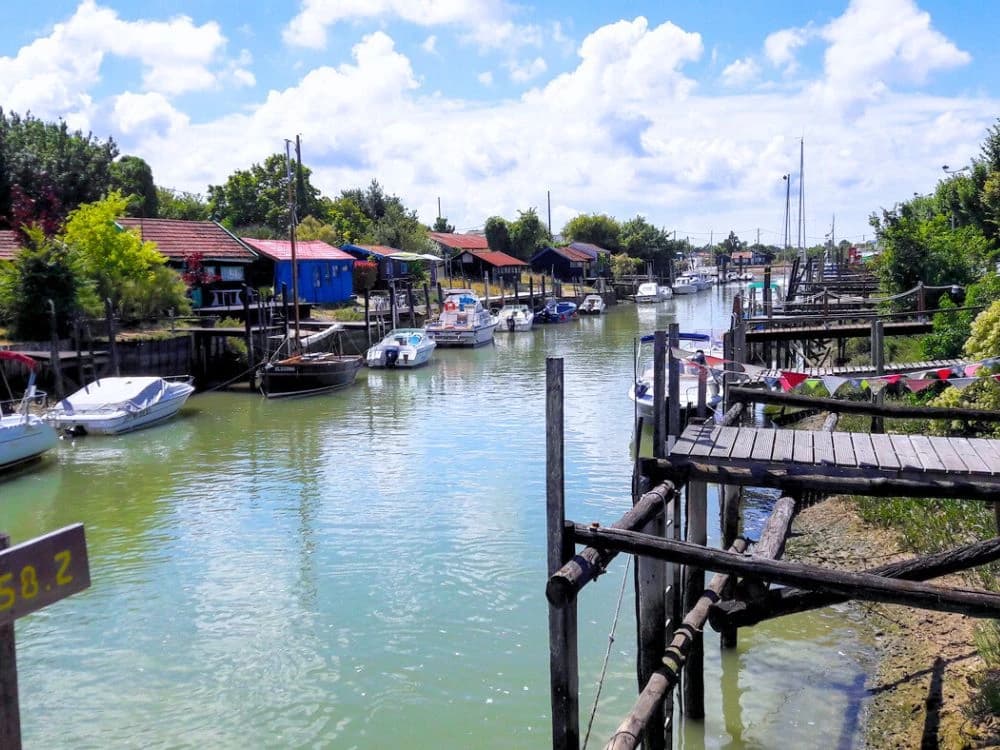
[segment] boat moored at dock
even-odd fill
[[[60,401],[42,416],[53,427],[75,435],[90,434],[116,435],[148,427],[173,417],[184,404],[194,390],[191,376],[165,377],[112,377],[100,378]]]
[[[606,307],[603,297],[598,294],[592,294],[586,296],[578,309],[578,314],[598,315],[605,311]]]
[[[436,346],[435,342],[423,328],[400,328],[393,330],[377,344],[368,349],[366,359],[368,366],[374,368],[412,368],[427,363]]]
[[[479,298],[470,290],[454,290],[446,296],[441,314],[437,320],[433,321],[426,326],[426,332],[438,346],[478,346],[492,341],[497,321],[482,304]]]
[[[498,330],[514,332],[518,331],[522,332],[532,330],[534,319],[534,314],[528,306],[523,304],[505,305],[499,312],[496,317]]]

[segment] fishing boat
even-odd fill
[[[374,368],[413,368],[428,362],[432,353],[436,347],[435,341],[421,328],[398,328],[391,331],[382,341],[368,349],[366,359],[368,366]]]
[[[343,388],[353,384],[364,361],[360,355],[344,355],[342,345],[342,326],[332,326],[314,338],[325,338],[336,333],[337,351],[308,351],[307,339],[301,339],[296,246],[297,215],[291,166],[290,141],[286,140],[286,174],[290,222],[290,243],[292,292],[294,315],[294,335],[288,336],[258,371],[258,379],[261,392],[268,398],[278,398],[313,395]],[[296,171],[301,165],[299,136],[295,138],[296,150]]]
[[[654,282],[645,282],[639,285],[634,296],[635,303],[656,303],[661,301],[660,287]]]
[[[720,401],[720,386],[705,365],[709,364],[708,358],[722,359],[721,343],[716,341],[707,333],[682,333],[680,339],[682,348],[695,350],[680,362],[678,383],[681,409],[697,407],[699,382],[703,370],[706,378],[706,405],[712,406]],[[649,419],[653,417],[653,388],[654,370],[651,362],[652,356],[651,345],[654,339],[654,335],[647,335],[640,339],[636,352],[636,379],[630,387],[628,394],[640,416]],[[668,371],[665,392],[669,395],[670,388]]]
[[[540,323],[560,323],[567,322],[577,317],[577,305],[571,301],[548,299],[541,310],[535,314],[535,320]]]
[[[578,309],[578,314],[598,315],[605,311],[606,305],[602,296],[597,294],[590,294],[585,297]]]
[[[55,428],[72,435],[98,434],[113,435],[125,433],[152,426],[173,417],[180,409],[194,390],[191,376],[166,377],[129,376],[100,378],[58,402],[55,406],[44,413],[43,418]]]
[[[44,403],[45,393],[35,389],[35,379],[38,363],[25,355],[7,351],[0,351],[0,359],[19,362],[28,367],[30,371],[28,387],[21,399],[0,403],[0,470],[6,470],[39,457],[56,445],[58,437],[53,427],[36,415],[29,412],[30,406],[34,403]]]
[[[699,291],[698,285],[696,280],[692,275],[684,274],[676,278],[672,286],[673,293],[679,295],[693,294]]]
[[[515,305],[505,305],[499,312],[496,317],[497,325],[497,330],[515,332],[522,332],[532,330],[534,319],[534,314],[528,306],[523,304],[517,304]]]
[[[480,300],[471,290],[453,290],[447,295],[439,318],[426,326],[426,333],[440,346],[477,346],[492,341],[497,321],[483,305]]]

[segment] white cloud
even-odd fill
[[[224,77],[245,84],[253,78],[245,68],[222,59],[226,41],[215,21],[197,25],[185,15],[166,21],[123,21],[113,9],[98,5],[94,0],[83,0],[69,20],[54,26],[50,34],[20,49],[15,57],[0,57],[0,101],[14,111],[31,110],[41,116],[81,117],[90,110],[90,90],[100,82],[102,64],[108,55],[136,61],[140,64],[143,89],[168,96],[215,88]]]
[[[756,80],[760,72],[759,65],[751,58],[745,58],[733,62],[724,69],[721,77],[724,85],[731,86],[742,86]]]
[[[523,83],[531,80],[539,76],[547,70],[547,65],[544,59],[537,56],[534,60],[522,63],[514,61],[507,64],[510,80],[517,83]]]
[[[775,32],[766,37],[764,45],[765,55],[774,66],[785,68],[786,72],[793,72],[797,66],[796,57],[796,51],[807,43],[810,35],[810,29],[786,29]]]
[[[115,97],[112,113],[112,120],[120,131],[126,135],[155,133],[164,134],[188,124],[189,118],[174,108],[161,93],[136,94],[129,91]]]
[[[482,85],[487,86],[492,86],[494,80],[492,71],[485,71],[477,74],[477,79]]]
[[[434,35],[429,35],[424,41],[421,45],[422,49],[429,54],[437,54],[436,46],[437,42],[437,37]]]

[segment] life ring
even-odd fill
[[[444,309],[448,311],[454,311],[456,308],[456,304],[452,301],[447,301],[444,306]]]

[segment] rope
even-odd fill
[[[632,556],[628,556],[619,595],[616,611],[608,637],[608,644],[601,671],[593,706],[587,726],[582,748],[586,750],[593,723],[595,718],[614,640],[614,636],[618,621],[628,576],[629,568],[631,564]]]

